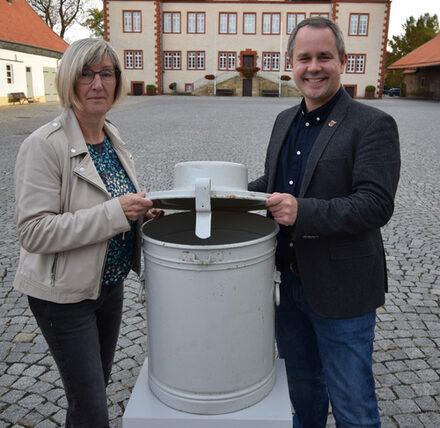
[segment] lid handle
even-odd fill
[[[195,232],[196,236],[202,239],[208,239],[211,235],[211,178],[196,178],[195,183],[195,199],[196,219]]]

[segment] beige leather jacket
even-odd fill
[[[109,239],[115,235],[130,230],[130,225],[117,198],[111,199],[89,155],[85,141],[74,112],[69,108],[53,121],[43,126],[30,135],[21,145],[17,159],[15,173],[16,218],[21,249],[19,264],[13,286],[25,294],[44,300],[60,303],[72,303],[87,299],[97,299],[100,293],[101,282]],[[127,152],[115,126],[106,120],[105,130],[122,164],[135,187],[139,191],[132,156]],[[140,237],[138,232],[133,257],[132,269],[139,273],[140,268]]]

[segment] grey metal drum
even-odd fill
[[[172,408],[195,414],[218,414],[234,412],[251,406],[269,394],[275,382],[274,341],[274,302],[278,285],[275,280],[274,257],[278,224],[258,214],[231,212],[213,212],[211,234],[208,239],[197,238],[194,233],[196,213],[188,212],[175,214],[146,222],[142,228],[143,246],[146,274],[147,323],[148,333],[149,386],[158,399]]]

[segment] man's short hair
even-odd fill
[[[287,54],[291,61],[293,60],[293,52],[296,35],[301,28],[308,26],[315,28],[330,28],[335,36],[335,41],[340,61],[344,58],[345,53],[345,46],[341,30],[334,22],[327,18],[318,16],[320,17],[314,17],[308,18],[302,21],[296,26],[295,26],[290,35],[287,46]]]
[[[119,102],[126,94],[126,84],[121,72],[121,64],[115,51],[108,42],[102,39],[92,38],[77,40],[70,45],[63,55],[61,61],[56,77],[56,86],[62,107],[66,108],[75,107],[81,109],[81,104],[75,92],[75,86],[85,67],[100,63],[108,56],[111,58],[115,70],[116,78],[116,86],[113,104]]]

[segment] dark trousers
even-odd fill
[[[373,346],[375,322],[375,311],[356,317],[341,319],[326,318],[317,314],[309,305],[303,292],[303,288],[298,278],[287,269],[282,272],[281,303],[276,309],[276,337],[280,357],[285,359],[290,396],[295,412],[293,423],[293,428],[326,428],[329,405],[331,401],[333,414],[338,428],[377,428],[381,426],[376,396],[372,365]]]
[[[61,375],[68,403],[66,418],[66,428],[105,428],[109,427],[106,393],[106,389],[109,379],[121,323],[123,299],[123,283],[113,286],[103,287],[98,300],[86,300],[72,304],[58,304],[34,298],[28,297],[30,307],[44,336]]]

